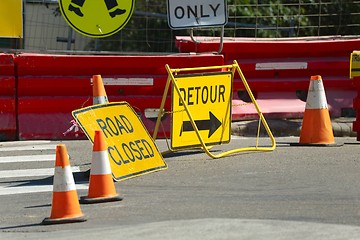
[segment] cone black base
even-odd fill
[[[311,147],[339,147],[344,145],[342,144],[335,143],[329,144],[319,144],[311,143],[307,144],[303,143],[290,143],[290,146],[296,146]]]
[[[120,201],[124,199],[118,195],[116,196],[110,197],[94,198],[90,198],[86,196],[80,197],[80,201],[78,201],[82,204],[89,204],[100,203],[109,202]]]
[[[87,221],[83,216],[82,217],[72,218],[65,218],[55,219],[45,218],[42,222],[43,225],[61,224],[74,223],[79,222],[83,222]]]

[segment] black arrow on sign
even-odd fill
[[[199,131],[205,130],[209,130],[208,138],[210,138],[213,134],[222,124],[213,114],[210,110],[209,112],[209,119],[207,120],[195,120],[195,123]],[[182,132],[194,131],[194,129],[190,121],[184,121],[181,129],[180,136],[182,135]]]

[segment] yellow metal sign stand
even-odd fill
[[[261,111],[243,74],[236,60],[232,63],[234,64],[219,66],[200,67],[194,68],[188,68],[172,69],[167,65],[165,66],[168,73],[168,77],[163,96],[158,116],[153,135],[153,139],[156,139],[160,124],[162,115],[165,113],[164,109],[165,103],[169,88],[172,83],[173,87],[173,96],[177,93],[176,97],[180,102],[183,107],[190,122],[191,126],[194,131],[199,142],[199,145],[189,145],[188,149],[196,148],[200,148],[204,150],[206,154],[213,158],[220,158],[231,154],[243,152],[254,151],[273,151],[276,147],[276,142],[268,125]],[[216,71],[219,73],[226,71],[231,73],[233,78],[236,72],[238,73],[247,92],[251,100],[254,105],[259,116],[259,131],[260,127],[260,122],[262,123],[267,133],[270,138],[272,143],[272,147],[259,147],[257,142],[256,147],[251,147],[239,148],[223,152],[218,154],[214,154],[210,152],[211,145],[209,146],[203,136],[200,132],[196,120],[190,110],[188,102],[183,97],[184,93],[179,86],[178,81],[179,77],[185,75],[179,73],[189,73],[209,71]],[[172,153],[178,149],[169,148]],[[231,119],[231,115],[225,115],[230,117]],[[202,75],[206,76],[206,73]],[[181,148],[184,149],[184,146]],[[213,74],[214,72],[210,73]]]

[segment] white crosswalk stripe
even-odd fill
[[[11,187],[7,186],[7,187],[2,186],[2,188],[0,185],[0,196],[3,195],[21,194],[28,193],[48,192],[53,191],[53,185],[35,185],[33,186],[21,186]],[[79,183],[81,184],[76,184],[76,188],[79,190],[80,189],[88,189],[88,184],[86,183]]]
[[[55,164],[56,155],[54,154],[42,153],[46,150],[56,150],[56,145],[39,141],[34,141],[33,143],[29,142],[25,142],[22,146],[21,142],[11,145],[0,145],[0,152],[6,153],[9,152],[14,156],[0,156],[0,195],[6,195],[30,193],[45,192],[53,191],[53,186],[51,182],[41,183],[41,180],[45,177],[52,177],[54,174],[54,167],[50,167]],[[77,189],[88,189],[88,183],[80,183],[75,185]],[[80,168],[76,165],[71,167],[73,173],[80,172]],[[34,151],[34,154],[30,155],[21,155],[22,151]],[[23,181],[29,184],[18,184]],[[32,167],[34,166],[45,166],[40,168]],[[6,169],[5,169],[1,166],[6,166]],[[13,155],[15,153],[18,155]],[[12,168],[14,169],[7,169]]]
[[[54,154],[48,154],[46,155],[33,155],[15,156],[8,156],[0,157],[0,163],[7,163],[24,162],[30,162],[49,161],[55,161],[56,155]]]
[[[31,151],[48,150],[55,149],[56,147],[56,145],[50,144],[44,144],[40,145],[33,145],[19,146],[1,147],[0,148],[0,152],[6,152],[23,151]]]
[[[0,171],[0,179],[7,178],[17,178],[22,177],[41,176],[50,176],[54,174],[54,168],[42,168],[40,169],[30,169],[10,170],[6,170]],[[79,167],[71,167],[73,173],[76,172],[80,172],[80,171]]]

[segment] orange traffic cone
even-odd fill
[[[102,104],[107,103],[109,102],[107,97],[105,89],[103,83],[101,75],[94,75],[92,76],[93,86],[93,105],[98,104]]]
[[[94,140],[93,151],[90,175],[88,194],[86,197],[81,197],[80,202],[85,204],[90,203],[98,203],[102,202],[119,201],[123,199],[116,193],[115,185],[112,178],[112,174],[109,161],[107,149],[107,145],[104,138],[102,131],[97,130],[95,131]]]
[[[336,146],[333,133],[331,120],[330,119],[324,87],[322,81],[321,75],[314,75],[316,76],[311,76],[305,109],[300,135],[300,139],[297,145],[308,146]]]
[[[84,215],[81,211],[77,193],[72,171],[70,166],[69,159],[66,148],[65,144],[59,144],[56,148],[56,156],[54,176],[53,184],[52,205],[51,214],[49,218],[45,218],[42,223],[45,224],[57,224],[64,223],[81,222],[86,221],[83,217]]]

